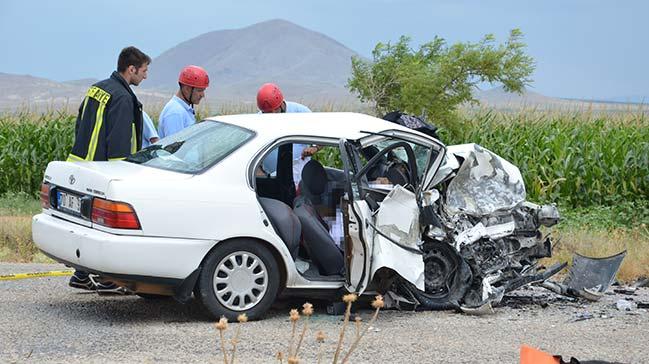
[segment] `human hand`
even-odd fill
[[[372,181],[372,183],[377,184],[391,184],[390,180],[386,177],[378,177],[376,180]]]
[[[306,147],[302,152],[301,158],[304,159],[313,155],[319,150],[319,147],[317,146],[309,146],[311,147]]]

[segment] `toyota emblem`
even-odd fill
[[[73,185],[76,181],[75,177],[73,176],[75,175],[70,175],[69,177],[69,181],[70,185]]]

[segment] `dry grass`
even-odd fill
[[[632,282],[641,277],[649,277],[649,230],[645,224],[633,229],[624,229],[601,230],[573,228],[562,230],[554,235],[561,239],[555,248],[553,257],[543,261],[547,266],[556,262],[572,261],[572,257],[575,252],[591,257],[604,257],[614,255],[626,249],[627,254],[617,275],[618,279],[624,282]]]
[[[31,235],[31,216],[0,216],[0,261],[11,262],[26,262],[49,263],[54,262],[42,254],[34,244]]]

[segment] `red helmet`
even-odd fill
[[[281,91],[278,86],[272,83],[266,83],[261,86],[257,94],[257,105],[259,109],[263,112],[270,112],[280,107],[284,99],[283,95]]]
[[[178,82],[181,84],[197,88],[207,88],[209,85],[209,78],[207,72],[201,67],[193,65],[189,65],[182,69],[179,75]]]

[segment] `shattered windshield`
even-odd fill
[[[421,179],[424,173],[427,169],[430,158],[431,148],[427,146],[422,145],[411,142],[407,142],[413,150],[415,157],[415,163],[417,164],[418,176]],[[405,149],[401,148],[396,148],[391,151],[395,157],[404,162],[408,162],[408,157]],[[387,147],[396,141],[394,139],[387,139],[374,144],[378,149],[382,149]],[[398,141],[404,141],[399,139]]]
[[[518,168],[490,151],[475,144],[470,144],[468,152],[462,155],[464,159],[456,176],[450,183],[447,190],[446,207],[449,213],[456,214],[461,212],[475,216],[488,215],[500,210],[509,210],[525,200],[526,195],[524,183],[520,172]]]
[[[133,163],[184,173],[198,173],[215,164],[237,149],[254,136],[254,132],[240,127],[215,121],[204,121],[187,128],[177,133],[167,137],[148,147],[130,156],[126,160]]]

